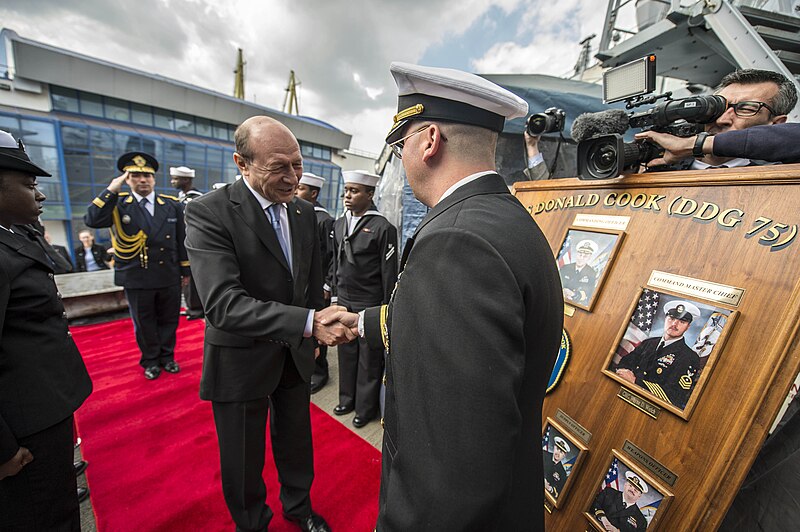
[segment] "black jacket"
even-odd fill
[[[112,259],[112,258],[104,247],[96,243],[91,246],[91,252],[95,261],[102,271],[110,268],[106,263]],[[85,272],[87,271],[84,247],[82,245],[75,248],[74,253],[75,251],[76,272]]]

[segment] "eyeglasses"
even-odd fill
[[[728,103],[728,108],[733,108],[735,115],[741,118],[751,117],[757,115],[760,111],[762,107],[766,108],[772,115],[778,115],[767,103],[756,101],[743,101],[736,103]]]
[[[402,153],[405,141],[409,138],[429,128],[430,124],[422,127],[410,134],[396,141],[392,142],[389,146],[394,154],[398,159],[402,159]]]

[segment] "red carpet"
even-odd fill
[[[200,400],[198,394],[202,357],[203,321],[186,322],[183,317],[178,332],[176,358],[183,370],[178,374],[163,373],[156,381],[148,381],[143,377],[130,319],[73,328],[73,336],[81,351],[94,384],[94,392],[76,414],[84,456],[91,464],[86,472],[99,531],[230,531],[235,529],[222,497],[217,443],[210,403]],[[315,479],[312,489],[313,508],[326,518],[334,531],[372,531],[376,522],[381,453],[312,404],[311,415],[315,455]],[[269,531],[295,531],[299,529],[281,517],[277,477],[268,446],[265,472],[269,505],[275,513]]]

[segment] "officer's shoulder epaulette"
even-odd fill
[[[159,193],[158,196],[160,197],[169,199],[175,201],[181,201],[176,197],[171,195],[163,194]]]
[[[118,197],[123,197],[128,196],[131,194],[128,192],[119,192],[118,195]]]

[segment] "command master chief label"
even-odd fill
[[[647,284],[655,288],[667,289],[688,296],[692,296],[715,302],[738,307],[744,294],[744,289],[664,272],[653,270]]]

